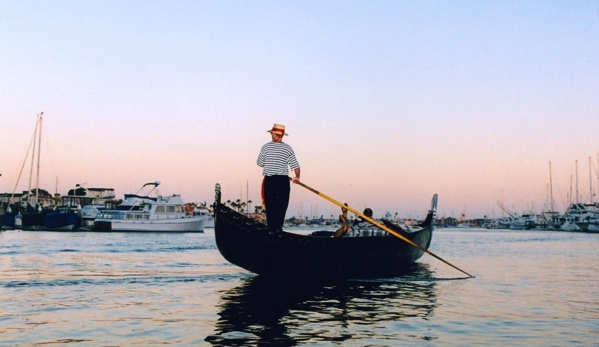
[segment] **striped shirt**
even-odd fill
[[[264,145],[261,150],[257,162],[257,166],[263,166],[263,176],[284,175],[288,175],[288,167],[294,170],[300,167],[293,150],[289,145],[283,142],[276,142],[272,141]]]

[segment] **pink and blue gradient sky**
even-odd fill
[[[12,192],[33,131],[36,113],[45,112],[40,187],[63,194],[78,182],[90,187],[114,187],[118,196],[136,192],[143,183],[160,180],[162,194],[181,194],[185,201],[213,201],[215,182],[222,184],[225,199],[259,200],[261,169],[255,164],[260,146],[271,138],[266,131],[275,123],[285,124],[290,135],[284,140],[294,147],[302,168],[302,182],[355,208],[372,207],[377,218],[387,211],[413,217],[423,216],[434,193],[439,193],[439,216],[501,217],[498,201],[517,213],[547,209],[550,161],[556,210],[565,211],[571,189],[576,192],[576,160],[580,200],[590,200],[589,175],[596,191],[599,145],[599,3],[595,1],[64,1],[0,1],[0,146],[0,192]],[[338,207],[298,186],[293,186],[288,215],[338,215]],[[28,166],[19,186],[17,191],[27,190]]]

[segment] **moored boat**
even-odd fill
[[[93,230],[95,222],[96,217],[103,211],[107,209],[112,209],[122,202],[122,200],[116,200],[108,200],[101,204],[93,204],[87,205],[82,207],[80,211],[80,226],[79,230],[84,231],[88,231]]]
[[[141,232],[204,232],[204,226],[205,216],[189,214],[185,209],[185,205],[180,195],[175,195],[164,197],[157,192],[157,188],[160,182],[151,182],[144,185],[140,191],[147,186],[153,187],[150,193],[154,192],[155,196],[131,194],[126,194],[123,202],[114,209],[107,209],[100,212],[97,216],[94,222],[93,230],[98,231],[118,231]]]
[[[61,197],[61,204],[55,207],[55,210],[45,215],[45,222],[44,226],[46,230],[55,231],[72,231],[80,229],[82,225],[82,209],[91,206],[103,206],[105,202],[115,197],[113,188],[86,188],[78,184],[75,188],[69,190],[67,195]]]
[[[381,233],[376,236],[355,237],[343,236],[339,233],[328,231],[319,231],[306,235],[287,232],[269,233],[266,225],[233,210],[221,202],[220,184],[216,184],[215,205],[215,237],[218,248],[223,257],[233,264],[257,274],[264,275],[288,276],[363,277],[383,277],[396,275],[405,271],[423,255],[423,251],[388,233]],[[436,210],[436,195],[425,220],[417,225],[408,227],[386,222],[385,225],[426,250],[431,243],[434,217]]]
[[[205,227],[208,228],[214,228],[214,219],[212,210],[208,208],[205,204],[200,204],[199,206],[195,206],[193,210],[194,215],[201,215],[205,216]]]
[[[563,220],[559,230],[563,231],[584,232],[589,232],[594,233],[599,231],[596,225],[599,218],[599,206],[596,204],[572,203],[562,218]]]
[[[580,229],[580,231],[590,233],[599,233],[599,219],[587,219],[589,220],[577,222],[575,223]]]
[[[52,210],[47,203],[53,200],[50,194],[39,187],[41,147],[41,143],[43,116],[43,111],[36,118],[36,123],[32,140],[25,159],[28,159],[31,148],[31,164],[28,190],[21,195],[21,202],[14,204],[10,207],[12,201],[24,167],[24,162],[18,177],[15,189],[11,195],[6,206],[2,206],[6,209],[2,218],[2,229],[43,230],[45,215]],[[31,187],[33,176],[34,161],[37,159],[35,187]]]
[[[535,228],[536,224],[536,218],[534,215],[530,214],[523,214],[522,216],[514,215],[509,226],[509,229],[514,230],[530,230]]]

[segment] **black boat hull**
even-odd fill
[[[287,232],[269,233],[266,225],[238,213],[221,203],[218,197],[215,206],[215,236],[218,249],[226,260],[253,273],[264,275],[291,276],[379,277],[400,274],[410,269],[412,264],[423,255],[423,251],[392,235],[364,237],[340,237],[303,235]],[[425,249],[429,247],[432,238],[434,210],[430,210],[428,218],[412,232],[400,231],[402,235]]]

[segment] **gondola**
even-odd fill
[[[257,221],[235,211],[221,203],[221,188],[217,183],[215,201],[215,236],[217,247],[224,258],[231,263],[259,275],[297,277],[301,276],[350,277],[382,277],[399,275],[410,271],[415,262],[423,255],[423,251],[394,236],[387,233],[383,236],[359,237],[335,236],[336,232],[314,232],[308,235],[287,232],[269,233],[266,224]],[[436,209],[436,194],[424,222],[411,227],[402,226],[386,221],[386,226],[401,234],[427,251],[432,239],[434,217]]]

